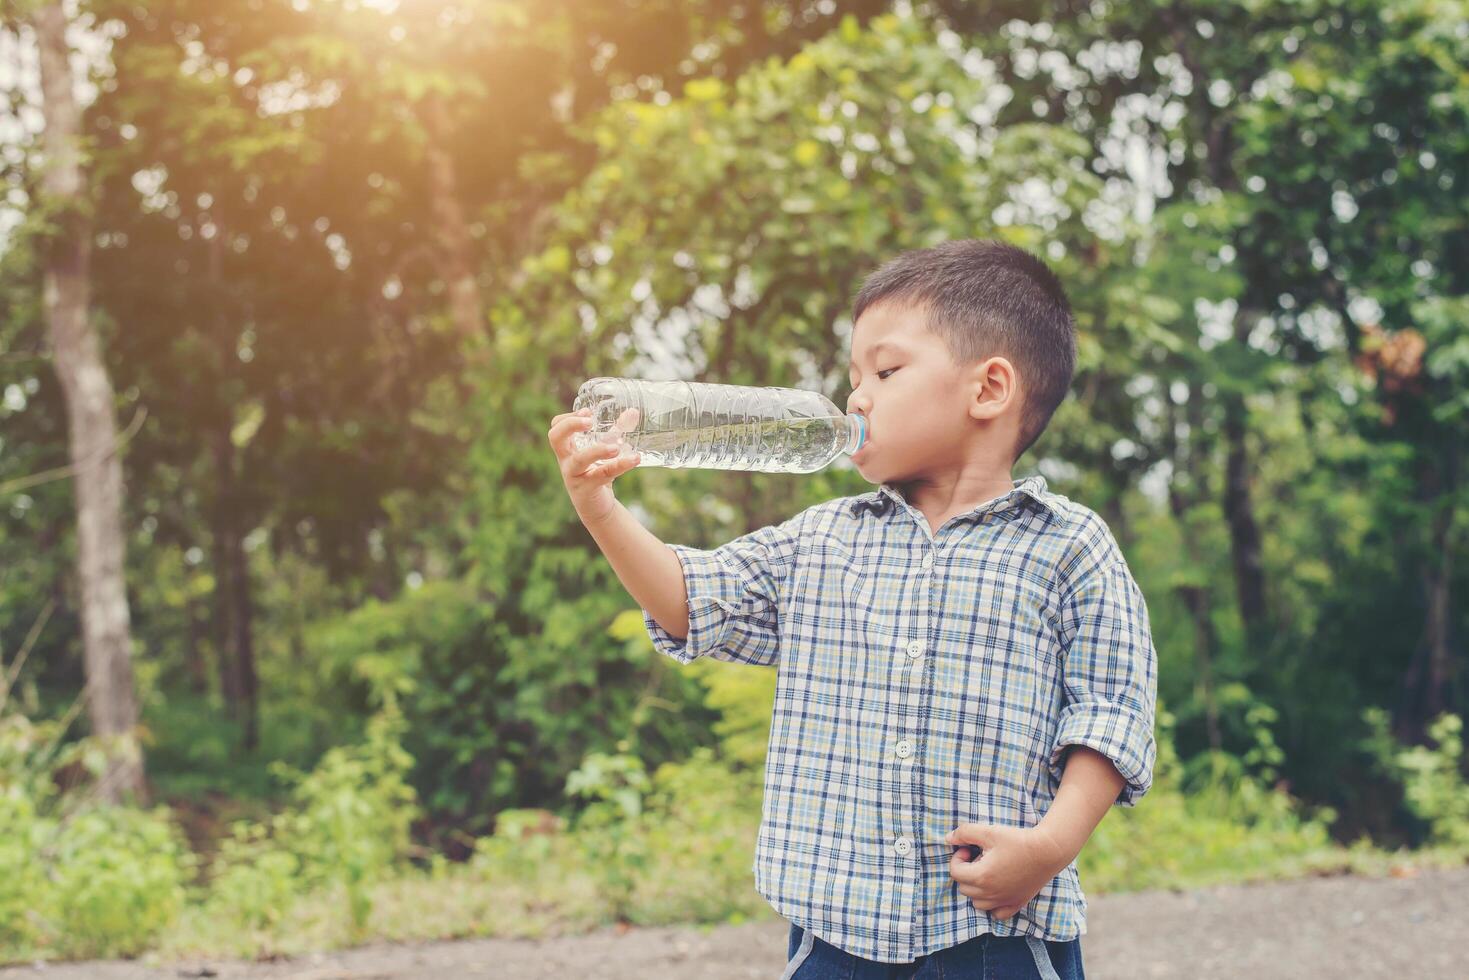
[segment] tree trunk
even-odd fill
[[[1224,509],[1230,534],[1238,604],[1246,635],[1252,641],[1264,637],[1266,628],[1265,588],[1260,531],[1254,516],[1249,484],[1250,468],[1247,446],[1247,408],[1242,394],[1229,391],[1224,399],[1224,430],[1227,446]],[[1262,312],[1242,305],[1235,319],[1234,344],[1246,347],[1249,335],[1263,316]]]
[[[1265,587],[1259,530],[1255,520],[1249,486],[1249,461],[1247,449],[1247,408],[1243,395],[1232,391],[1224,394],[1224,429],[1227,451],[1223,504],[1230,535],[1238,604],[1247,640],[1252,646],[1266,636]],[[1215,109],[1208,94],[1211,79],[1195,52],[1199,41],[1184,13],[1170,5],[1159,9],[1159,16],[1173,37],[1174,45],[1192,81],[1193,129],[1202,139],[1204,151],[1198,161],[1214,186],[1225,192],[1238,192],[1241,185],[1233,163],[1235,140],[1234,127],[1236,108]],[[1248,348],[1248,337],[1265,314],[1244,295],[1235,318],[1232,342],[1243,350]],[[1236,234],[1233,242],[1242,268],[1248,268],[1258,246]],[[1230,78],[1236,89],[1249,90],[1248,79]]]
[[[1454,658],[1452,585],[1453,559],[1457,544],[1453,534],[1454,503],[1458,487],[1459,449],[1450,445],[1441,470],[1431,462],[1426,463],[1419,484],[1419,501],[1434,509],[1429,531],[1428,547],[1420,560],[1419,577],[1422,584],[1425,604],[1424,628],[1412,662],[1404,677],[1397,735],[1406,745],[1423,743],[1429,723],[1452,706],[1451,690]]]
[[[145,795],[142,753],[135,737],[137,710],[131,661],[130,614],[125,584],[125,538],[122,524],[123,486],[121,463],[117,456],[114,394],[96,335],[89,326],[91,223],[79,149],[81,113],[74,96],[64,9],[59,1],[40,6],[32,16],[39,54],[47,160],[42,177],[46,208],[51,210],[54,228],[44,245],[44,303],[54,360],[68,414],[69,449],[77,511],[78,557],[88,712],[93,732],[112,742],[98,794],[114,803],[130,795],[141,801]]]
[[[1201,395],[1189,385],[1190,443],[1186,459],[1178,452],[1177,421],[1175,408],[1171,398],[1165,398],[1168,433],[1165,439],[1166,451],[1175,468],[1175,478],[1169,481],[1168,494],[1170,509],[1179,527],[1187,560],[1196,570],[1205,567],[1195,537],[1186,522],[1188,509],[1194,503],[1203,485],[1202,475],[1196,465],[1197,451],[1193,441],[1202,436]],[[1206,585],[1182,584],[1175,587],[1188,611],[1194,626],[1196,675],[1194,688],[1204,707],[1206,732],[1210,748],[1217,751],[1223,749],[1213,667],[1219,645],[1211,614],[1212,602]],[[1188,474],[1193,499],[1184,499],[1176,474],[1180,469]]]
[[[205,662],[202,646],[204,630],[197,611],[198,603],[192,595],[185,600],[185,611],[187,633],[185,654],[187,671],[191,690],[201,696],[208,692],[207,666]]]
[[[228,537],[230,533],[227,521],[222,513],[223,505],[216,504],[211,527],[211,554],[214,573],[212,632],[221,695],[227,716],[233,720],[240,720],[242,709],[242,685],[232,649],[233,598],[228,583],[228,570],[230,566]]]
[[[213,560],[216,576],[214,598],[216,612],[215,631],[222,691],[229,716],[243,726],[242,747],[251,751],[258,745],[258,684],[253,651],[253,606],[241,523],[241,506],[236,495],[236,452],[227,423],[215,433],[213,451],[218,484],[212,518]]]

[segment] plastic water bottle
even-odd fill
[[[643,454],[639,465],[809,474],[826,466],[842,453],[855,453],[866,440],[866,422],[862,415],[845,413],[820,392],[800,389],[597,377],[584,382],[576,397],[572,411],[592,410],[593,427],[574,436],[573,444],[579,449],[594,441],[623,445],[619,458],[635,451]]]

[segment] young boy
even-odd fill
[[[584,413],[557,416],[548,434],[576,511],[645,615],[656,649],[684,663],[702,657],[778,668],[755,870],[757,890],[790,922],[787,977],[1083,977],[1080,942],[1087,910],[1074,859],[1110,805],[1134,806],[1153,781],[1156,662],[1145,603],[1109,528],[1091,509],[1051,492],[1040,475],[1013,482],[1013,462],[1039,437],[1070,387],[1075,361],[1074,324],[1062,287],[1041,259],[995,241],[961,240],[902,254],[865,280],[855,304],[848,410],[866,417],[869,437],[851,461],[878,491],[824,502],[709,551],[662,543],[616,501],[610,486],[638,457],[594,467],[617,447],[571,451],[571,435],[589,423]]]

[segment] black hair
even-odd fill
[[[1024,453],[1042,433],[1069,390],[1075,369],[1076,347],[1074,318],[1060,281],[1041,259],[1018,247],[995,240],[963,239],[905,252],[888,261],[864,280],[852,310],[854,325],[866,309],[880,302],[897,301],[926,311],[926,326],[945,341],[956,365],[965,366],[992,356],[1003,356],[1012,362],[1022,380],[1023,400],[1015,459]]]

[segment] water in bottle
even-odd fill
[[[572,443],[579,449],[593,441],[622,445],[621,457],[633,452],[642,453],[639,465],[809,474],[823,468],[843,453],[855,453],[866,439],[866,422],[862,415],[845,413],[821,393],[799,389],[599,377],[586,381],[580,388],[572,410],[591,409],[592,428],[576,434]]]

